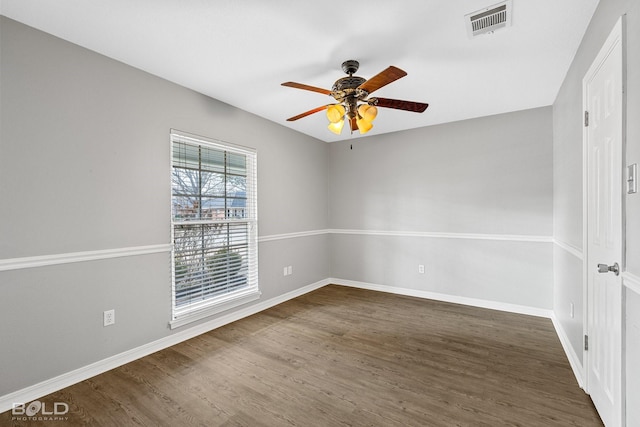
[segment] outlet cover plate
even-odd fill
[[[107,326],[115,324],[115,310],[113,309],[111,310],[104,311],[103,316],[103,326]]]

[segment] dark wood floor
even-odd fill
[[[412,426],[602,426],[589,398],[578,386],[550,321],[545,319],[339,286],[329,286],[82,382],[40,399],[44,402],[67,402],[70,406],[67,422],[40,422],[32,425],[161,426]],[[9,412],[0,415],[0,425],[11,420]]]

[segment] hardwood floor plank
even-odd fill
[[[39,399],[44,402],[65,402],[71,407],[65,425],[120,426],[136,425],[185,426],[534,426],[602,426],[588,396],[579,388],[550,321],[546,319],[339,286],[333,284],[74,385]],[[42,425],[28,421],[11,422],[10,411],[0,415],[1,425]]]

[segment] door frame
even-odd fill
[[[626,199],[625,195],[626,181],[625,177],[626,151],[627,104],[626,73],[627,66],[626,41],[626,13],[618,19],[604,43],[583,77],[582,88],[582,102],[583,112],[588,111],[587,86],[590,79],[600,67],[613,48],[619,43],[622,50],[622,84],[621,107],[621,176],[620,176],[622,196],[621,201],[621,255],[620,266],[621,274],[626,271]],[[583,174],[582,178],[583,186],[583,306],[583,336],[589,336],[589,292],[588,283],[591,267],[588,263],[588,246],[589,241],[588,224],[589,189],[588,138],[588,127],[583,124]],[[625,425],[626,401],[625,360],[625,325],[624,321],[625,313],[624,306],[625,294],[623,284],[623,288],[621,304],[621,361],[620,395],[619,418],[623,427]],[[582,373],[584,390],[589,395],[589,352],[583,344]]]

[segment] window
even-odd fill
[[[170,326],[175,327],[259,298],[257,267],[257,233],[256,154],[253,150],[173,131],[171,135],[172,153],[172,203],[173,271],[172,291],[173,297],[173,319]]]

